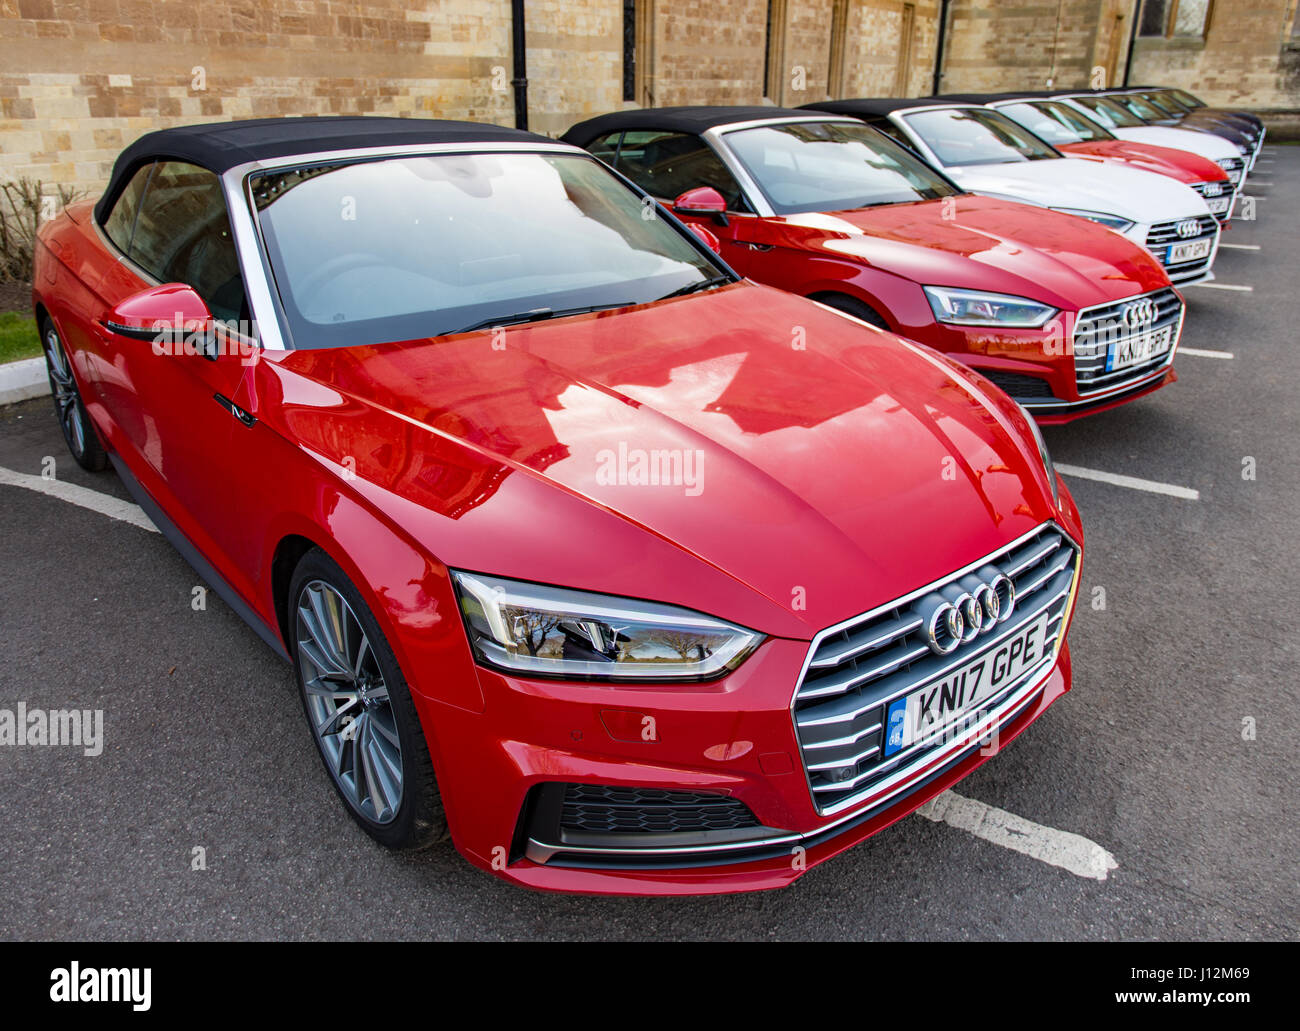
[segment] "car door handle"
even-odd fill
[[[236,404],[228,398],[221,394],[214,394],[214,399],[225,408],[246,427],[250,427],[254,425],[256,421],[256,417]]]

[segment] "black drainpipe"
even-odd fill
[[[1125,63],[1122,87],[1129,87],[1131,70],[1134,53],[1134,48],[1138,30],[1138,25],[1141,15],[1143,0],[1135,0],[1131,24],[1128,50]]]
[[[942,0],[941,4],[940,17],[936,47],[936,52],[932,84],[932,96],[938,96],[941,84],[948,18],[951,0]]]
[[[515,127],[522,130],[528,130],[528,120],[526,50],[525,37],[525,15],[524,0],[511,0],[513,66],[514,76],[512,83],[514,94],[515,116]]]

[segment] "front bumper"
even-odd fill
[[[416,698],[424,727],[438,730],[429,736],[455,845],[472,863],[512,883],[545,890],[598,894],[703,894],[767,889],[786,885],[810,868],[892,824],[987,761],[1070,688],[1069,646],[1062,644],[1049,668],[1036,672],[988,715],[995,732],[967,734],[926,756],[901,785],[824,816],[813,802],[792,715],[792,696],[809,657],[810,642],[773,638],[735,672],[713,683],[690,685],[598,685],[521,679],[481,667],[477,670],[487,708],[479,715]],[[561,826],[557,785],[612,785],[652,792],[702,793],[731,801],[754,817],[746,826],[692,833],[613,834],[608,827],[574,829]],[[1061,526],[1079,541],[1077,511],[1063,489]]]
[[[1172,365],[1181,334],[1181,319],[1167,359],[1136,376],[1100,386],[1082,386],[1075,356],[1075,338],[1080,318],[1093,309],[1078,312],[1065,312],[1041,329],[1000,329],[996,333],[986,329],[933,323],[919,331],[910,328],[906,333],[975,369],[1031,412],[1040,425],[1062,424],[1136,400],[1178,380]],[[1168,288],[1150,294],[1170,294]]]

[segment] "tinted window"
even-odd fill
[[[1010,119],[991,110],[966,108],[925,111],[905,116],[908,124],[935,154],[942,164],[948,166],[962,166],[1048,159],[1061,157],[1050,146]]]
[[[934,199],[959,192],[925,164],[868,127],[854,123],[810,122],[757,127],[727,133],[723,140],[748,171],[778,214],[839,210]]]
[[[999,106],[997,110],[1053,145],[1114,139],[1112,135],[1100,126],[1063,104],[1026,102]]]
[[[151,163],[138,170],[120,194],[103,225],[104,230],[112,242],[124,253],[129,253],[133,233],[140,200],[151,174],[156,166]]]
[[[149,183],[139,210],[128,256],[161,282],[183,282],[194,288],[219,320],[248,319],[242,280],[219,178],[209,171],[181,162],[159,162]]]
[[[1146,124],[1121,105],[1106,97],[1088,97],[1081,96],[1071,98],[1073,102],[1078,104],[1103,125],[1109,129],[1140,127]]]
[[[251,185],[275,278],[297,347],[362,345],[451,334],[544,309],[624,306],[646,302],[724,274],[694,238],[662,219],[644,218],[641,199],[591,157],[564,154],[504,153],[415,156],[277,171],[254,176]]]
[[[616,168],[652,196],[670,201],[689,189],[706,186],[711,187],[721,194],[730,210],[745,210],[740,186],[715,152],[697,135],[655,131],[628,131],[622,134],[621,144],[617,149]]]

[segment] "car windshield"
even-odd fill
[[[444,335],[501,322],[521,321],[590,308],[610,308],[643,303],[727,276],[690,234],[664,218],[644,217],[642,199],[591,157],[567,154],[502,152],[408,156],[269,171],[253,175],[249,186],[295,347],[350,346]]]
[[[1135,94],[1122,94],[1113,98],[1137,117],[1146,121],[1159,121],[1166,120],[1171,116],[1166,112],[1162,111]]]
[[[1052,147],[1006,116],[988,109],[952,108],[919,112],[905,116],[908,126],[921,137],[943,165],[955,167],[1052,159],[1062,157]]]
[[[1173,115],[1182,115],[1187,113],[1189,109],[1174,98],[1165,94],[1145,92],[1139,95],[1140,99],[1146,102],[1158,110]]]
[[[1145,123],[1121,105],[1107,97],[1078,96],[1070,98],[1074,103],[1082,107],[1094,118],[1108,129],[1143,127]]]
[[[1173,89],[1166,91],[1170,95],[1190,109],[1204,107],[1205,103],[1198,98],[1183,90],[1179,89]]]
[[[903,148],[869,127],[853,123],[827,122],[802,122],[751,128],[727,133],[723,138],[735,156],[749,172],[777,214],[842,210],[943,198],[961,191]]]
[[[1115,137],[1104,128],[1065,104],[1053,102],[1023,102],[1001,105],[997,109],[1041,138],[1054,145],[1111,140]]]

